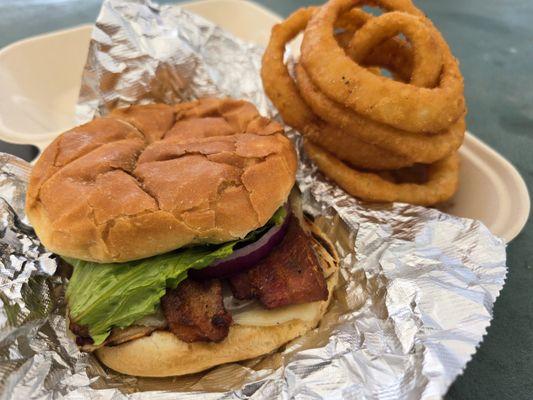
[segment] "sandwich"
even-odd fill
[[[81,350],[94,353],[103,364],[124,374],[155,377],[174,376],[199,372],[217,365],[253,358],[269,353],[316,327],[325,313],[337,282],[338,258],[330,241],[303,212],[293,190],[297,165],[295,150],[280,124],[262,116],[252,104],[240,100],[208,98],[176,105],[154,104],[115,109],[108,115],[63,133],[43,152],[32,171],[26,198],[26,214],[44,246],[72,269],[66,290],[68,329]]]

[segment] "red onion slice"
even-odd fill
[[[275,246],[281,242],[287,231],[290,211],[288,210],[284,220],[281,224],[273,226],[256,241],[234,251],[229,257],[217,261],[208,267],[198,270],[189,270],[189,276],[195,279],[206,279],[227,277],[243,271],[252,267],[269,254]]]

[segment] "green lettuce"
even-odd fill
[[[65,258],[74,268],[66,293],[70,316],[73,321],[88,328],[95,345],[101,344],[107,337],[112,327],[127,327],[137,320],[154,312],[167,288],[174,288],[187,277],[187,270],[191,268],[203,268],[217,260],[231,255],[236,242],[232,242],[215,249],[204,247],[191,248],[178,252],[169,253],[133,262],[101,264],[73,259]]]
[[[201,246],[179,250],[161,255],[130,262],[101,264],[64,257],[65,261],[73,266],[73,273],[68,285],[66,295],[71,320],[80,325],[87,327],[95,345],[103,343],[113,327],[127,327],[144,316],[154,313],[167,288],[175,288],[183,280],[187,278],[187,271],[192,268],[201,269],[220,259],[225,258],[232,254],[235,248],[256,240],[273,224],[280,225],[286,216],[285,208],[279,208],[266,225],[248,234],[244,239],[230,242],[217,246]]]
[[[271,218],[269,222],[266,226],[268,227],[272,224],[279,225],[281,225],[285,219],[287,215],[287,211],[285,207],[281,207],[277,209],[277,210]]]

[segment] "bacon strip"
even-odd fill
[[[257,298],[268,309],[294,304],[304,303],[328,299],[327,285],[318,259],[312,247],[311,238],[305,233],[296,217],[291,216],[287,233],[282,242],[264,259],[257,265],[246,271],[229,278],[230,285],[234,296],[238,299]]]
[[[161,300],[162,310],[172,332],[185,342],[208,341],[220,342],[228,335],[229,327],[232,321],[231,315],[224,308],[222,296],[222,289],[220,281],[215,279],[201,282],[188,279],[179,284],[177,288],[168,290]]]

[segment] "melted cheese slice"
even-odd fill
[[[271,309],[267,309],[258,302],[254,301],[241,308],[231,311],[234,323],[239,325],[258,326],[271,326],[281,324],[293,320],[311,321],[316,319],[320,310],[320,301],[316,302],[293,305]]]
[[[226,309],[232,316],[234,323],[239,325],[256,326],[271,326],[281,324],[293,320],[311,321],[317,318],[320,310],[321,301],[287,306],[274,309],[268,309],[263,306],[256,300],[239,301],[229,296],[224,296],[224,304]],[[148,327],[161,328],[166,326],[166,321],[161,311],[158,308],[158,312],[144,317],[134,323],[134,325],[144,326]]]
[[[226,310],[231,313],[234,323],[239,325],[256,326],[270,326],[282,324],[291,320],[312,321],[318,318],[321,311],[322,301],[291,305],[272,309],[268,309],[263,306],[256,300],[250,300],[240,301],[232,297],[227,286],[223,292],[223,299]],[[337,280],[336,277],[330,277],[327,282],[329,296],[331,296]]]

